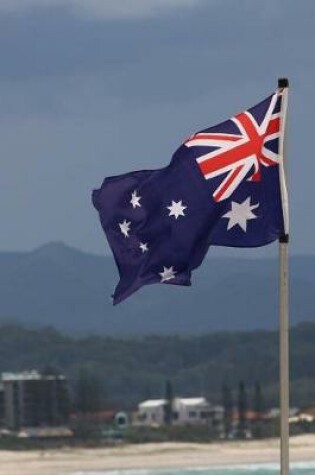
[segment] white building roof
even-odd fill
[[[51,380],[58,379],[64,379],[66,378],[62,375],[44,375],[40,374],[37,370],[30,370],[32,371],[27,371],[19,373],[7,373],[9,372],[2,373],[1,378],[3,382],[10,381],[18,381],[35,380],[39,380],[46,379],[44,380],[53,379]]]
[[[139,408],[155,408],[160,407],[165,405],[166,401],[165,399],[157,399],[153,400],[148,400],[144,401],[139,404]]]
[[[203,397],[196,397],[194,398],[175,398],[174,401],[174,405],[177,406],[195,407],[196,406],[208,406],[209,404],[207,400]],[[161,407],[165,405],[167,401],[165,400],[167,399],[153,399],[151,400],[147,400],[140,403],[139,406],[140,409],[145,409]]]
[[[10,373],[8,372],[2,373],[2,381],[6,381],[25,380],[37,380],[41,378],[39,372],[35,370],[30,370],[32,371],[27,371],[19,373]]]
[[[203,397],[199,397],[197,398],[176,398],[174,402],[185,406],[194,406],[207,405],[209,404],[205,398]]]

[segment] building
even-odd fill
[[[3,373],[2,376],[4,407],[4,424],[7,429],[11,430],[18,431],[22,428],[28,428],[62,426],[67,424],[69,413],[69,403],[68,386],[66,378],[62,375],[50,374],[41,374],[36,371],[18,373]]]
[[[175,398],[173,404],[173,423],[181,425],[182,424],[186,424],[203,425],[208,423],[212,419],[212,415],[211,406],[208,402],[204,397],[198,397],[194,398]]]
[[[214,424],[217,419],[222,417],[222,410],[219,415],[217,408],[211,406],[209,402],[203,397],[198,397],[196,398],[174,398],[172,402],[172,424],[177,425],[197,425]],[[138,405],[137,424],[141,425],[158,426],[164,424],[165,420],[165,407],[168,402],[164,399],[158,399],[154,400],[147,400],[142,402]]]
[[[138,406],[137,422],[141,425],[149,425],[147,426],[161,425],[164,423],[165,415],[165,411],[166,399],[155,399],[153,400],[148,400],[141,402]]]
[[[310,424],[315,422],[315,406],[311,406],[309,407],[305,407],[299,410],[297,410],[295,414],[290,413],[289,423],[308,423]]]
[[[70,415],[70,420],[73,425],[78,424],[78,422],[83,420],[87,423],[94,424],[99,426],[108,427],[114,427],[122,429],[126,429],[129,425],[129,418],[127,413],[122,411],[118,412],[111,410],[105,410],[107,411],[102,411],[82,413],[75,413]]]

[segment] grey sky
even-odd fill
[[[315,253],[313,205],[315,194],[312,175],[315,170],[312,145],[315,72],[314,56],[315,36],[315,1],[264,0],[100,0],[0,0],[0,140],[1,166],[0,182],[1,250],[31,249],[52,240],[60,240],[85,250],[102,253],[107,248],[96,215],[90,203],[90,191],[101,184],[103,177],[143,168],[158,168],[167,164],[175,150],[186,137],[199,129],[215,124],[241,110],[253,105],[273,91],[279,76],[288,76],[291,82],[289,129],[289,159],[292,236],[292,250],[296,253]]]

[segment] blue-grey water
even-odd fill
[[[247,465],[223,466],[219,467],[203,468],[172,469],[154,470],[119,470],[84,472],[77,472],[72,475],[280,475],[280,469],[278,464],[249,464]],[[292,463],[290,467],[290,475],[315,475],[315,461],[313,462],[306,462]]]

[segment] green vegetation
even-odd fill
[[[77,339],[62,335],[51,328],[37,330],[7,325],[0,327],[0,371],[19,371],[27,369],[53,367],[66,375],[77,399],[73,398],[74,404],[83,412],[90,408],[115,409],[135,409],[137,403],[146,398],[164,397],[166,380],[172,380],[173,395],[188,396],[204,395],[213,403],[222,404],[222,384],[227,385],[231,390],[230,399],[237,400],[239,381],[243,381],[246,386],[249,409],[259,404],[258,388],[254,386],[259,379],[265,407],[278,406],[278,332],[268,331],[242,332],[237,333],[221,332],[197,337],[155,336],[127,339],[115,339],[111,337],[92,336],[84,339]],[[303,406],[315,404],[315,324],[305,323],[291,329],[291,406]],[[87,394],[83,381],[87,381],[93,385],[93,391]]]
[[[137,427],[128,429],[124,435],[124,441],[131,443],[163,442],[169,441],[192,442],[200,442],[204,443],[213,441],[217,439],[217,432],[210,426],[175,426],[166,425],[159,427]]]

